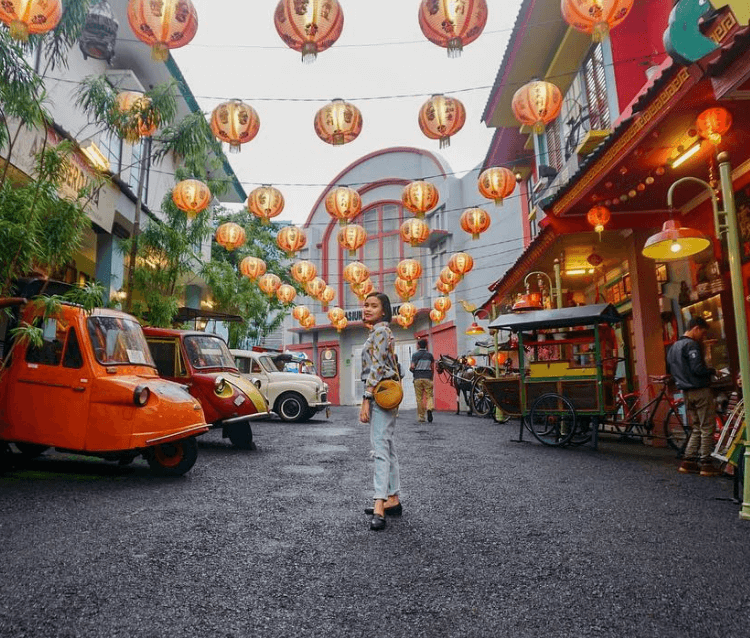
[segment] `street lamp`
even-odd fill
[[[736,336],[741,378],[750,380],[750,351],[748,347],[747,318],[744,302],[744,292],[742,280],[739,237],[730,163],[728,153],[722,151],[718,156],[720,178],[724,211],[719,211],[718,200],[711,186],[703,180],[690,176],[679,179],[670,186],[667,196],[667,204],[671,209],[674,189],[680,184],[689,182],[698,184],[708,191],[712,204],[716,237],[720,238],[722,234],[726,234],[727,248],[735,322]],[[745,465],[743,496],[740,518],[750,520],[750,458],[750,428],[745,428]],[[645,256],[651,256],[644,252]]]
[[[552,280],[548,274],[542,271],[533,271],[528,273],[524,279],[524,286],[528,294],[530,286],[529,279],[533,276],[537,276],[537,286],[540,293],[543,293],[543,277],[547,280],[550,296],[555,298],[555,308],[562,308],[562,293],[560,273],[560,263],[558,259],[555,259],[554,264],[555,285],[553,286]]]

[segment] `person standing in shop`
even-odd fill
[[[715,409],[713,391],[709,388],[711,376],[716,373],[714,369],[707,367],[704,358],[702,346],[709,328],[707,322],[701,317],[692,317],[683,336],[674,343],[667,353],[667,367],[678,388],[683,391],[688,418],[692,420],[692,431],[684,455],[684,459],[677,470],[682,473],[695,473],[704,476],[716,476],[722,473],[712,462],[711,453],[714,445]]]
[[[425,408],[426,410],[427,421],[433,422],[434,398],[434,357],[427,349],[428,343],[427,339],[423,338],[417,342],[418,348],[412,355],[410,369],[413,375],[413,382],[415,390],[417,404],[418,422],[425,422]]]

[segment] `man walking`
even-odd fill
[[[433,383],[434,367],[434,356],[427,350],[428,340],[423,338],[418,341],[418,349],[412,355],[410,367],[410,371],[412,372],[417,404],[418,422],[425,422],[425,406],[428,421],[433,422],[434,396],[434,387]]]
[[[714,444],[713,438],[715,425],[714,413],[715,409],[713,393],[709,387],[710,377],[716,371],[707,367],[703,356],[702,345],[708,331],[708,323],[701,317],[692,317],[689,322],[687,331],[670,349],[667,355],[668,370],[675,380],[677,387],[683,391],[688,418],[692,420],[692,430],[679,471],[683,473],[698,473],[702,476],[716,476],[722,473],[711,461],[711,454]]]

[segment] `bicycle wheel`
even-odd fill
[[[630,416],[636,412],[639,401],[639,397],[636,394],[624,395],[624,404],[619,401],[613,420],[610,424],[615,432],[619,434],[625,434],[630,433],[638,421]]]
[[[472,384],[470,394],[473,407],[476,414],[483,417],[489,416],[495,407],[493,402],[490,397],[485,385],[485,377],[481,375],[475,378]]]
[[[691,429],[684,421],[682,416],[672,407],[668,413],[664,421],[663,428],[664,435],[669,446],[680,454],[684,453],[688,441],[691,433]]]
[[[553,393],[548,393],[540,396],[533,402],[528,419],[528,426],[532,433],[542,444],[550,446],[563,446],[569,443],[576,432],[577,427],[575,410],[572,404],[566,397]]]

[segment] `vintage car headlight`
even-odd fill
[[[259,391],[261,388],[261,380],[257,378],[252,378],[252,383]]]
[[[137,407],[142,407],[146,405],[149,399],[150,395],[150,389],[146,386],[140,385],[136,387],[133,397],[134,403]]]
[[[227,384],[226,379],[222,376],[217,376],[215,380],[215,391],[217,394],[221,394],[226,390]]]

